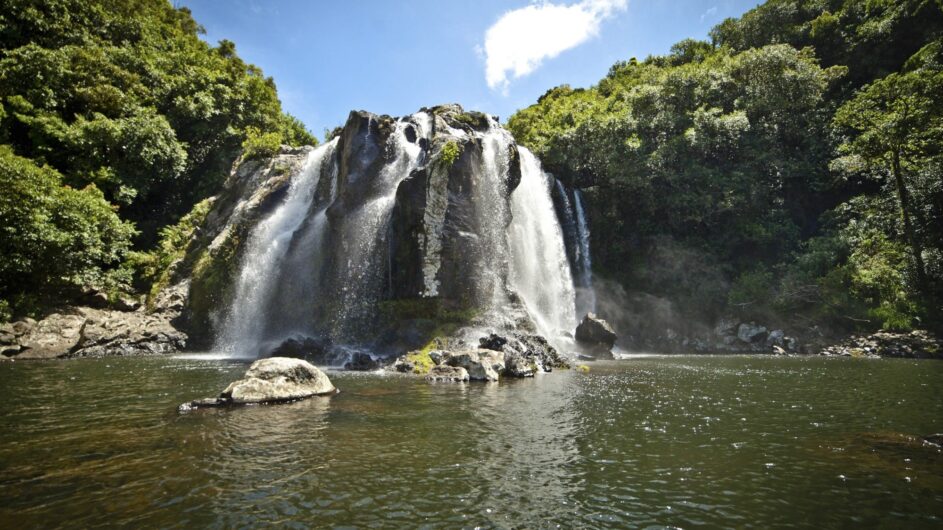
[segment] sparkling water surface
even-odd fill
[[[393,374],[329,372],[340,394],[290,404],[176,413],[182,401],[213,395],[242,374],[247,364],[191,355],[178,357],[0,363],[0,528],[113,526],[186,528],[283,527],[738,527],[856,527],[937,528],[943,526],[943,457],[939,447],[924,443],[918,436],[943,431],[943,363],[930,361],[724,356],[648,356],[591,365],[589,372],[559,371],[537,378],[496,383],[430,384],[418,378]]]

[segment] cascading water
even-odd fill
[[[314,197],[323,162],[332,160],[336,140],[320,147],[309,154],[302,171],[292,179],[284,202],[254,227],[241,263],[232,306],[226,315],[215,348],[236,357],[254,357],[258,355],[259,347],[263,339],[267,320],[266,313],[281,263],[298,228],[304,221]]]
[[[385,256],[378,250],[385,249],[384,240],[387,236],[391,213],[398,185],[422,162],[423,152],[418,141],[409,141],[406,132],[408,128],[418,129],[417,136],[424,138],[431,133],[428,117],[424,112],[396,121],[391,143],[393,154],[392,160],[383,167],[372,186],[373,194],[357,207],[331,220],[336,231],[339,248],[332,249],[335,253],[333,277],[324,280],[336,289],[331,297],[337,301],[334,314],[330,319],[330,331],[333,340],[348,341],[373,315],[384,285]]]
[[[575,188],[573,202],[576,220],[578,249],[577,258],[577,277],[575,282],[577,290],[576,302],[578,315],[582,315],[591,312],[595,312],[596,298],[592,282],[592,265],[590,249],[590,234],[582,201],[582,191]]]
[[[474,238],[480,274],[476,285],[480,304],[492,311],[499,311],[505,300],[506,294],[502,286],[506,285],[508,273],[508,258],[506,245],[502,244],[511,217],[506,198],[507,192],[507,177],[509,169],[508,153],[513,144],[513,140],[508,133],[492,122],[488,131],[481,137],[482,147],[482,165],[479,178],[475,180],[472,193],[472,205],[474,209]]]
[[[573,281],[563,241],[563,233],[556,216],[550,193],[551,177],[542,170],[536,157],[526,148],[518,147],[521,157],[521,182],[511,197],[513,220],[510,227],[511,268],[510,285],[523,299],[542,334],[552,339],[559,337],[562,332],[573,329],[576,323]]]

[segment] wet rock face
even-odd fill
[[[367,199],[375,196],[381,191],[377,187],[382,184],[377,177],[385,164],[389,162],[390,151],[387,145],[394,130],[394,119],[388,116],[378,116],[365,111],[352,111],[349,116],[341,134],[337,149],[337,184],[338,196],[328,211],[328,216],[342,216],[347,212],[363,203]]]
[[[324,160],[304,222],[287,240],[284,264],[292,264],[294,273],[281,272],[269,299],[290,303],[272,304],[264,339],[270,343],[289,331],[325,337],[334,344],[355,344],[386,353],[394,345],[397,352],[417,348],[429,341],[429,332],[443,323],[467,323],[500,293],[509,292],[506,228],[511,221],[510,213],[511,194],[522,180],[521,156],[511,136],[485,114],[464,111],[459,105],[442,105],[400,119],[354,110],[337,136],[331,152]],[[183,262],[195,263],[182,320],[195,345],[209,347],[232,311],[239,270],[260,220],[285,202],[293,176],[299,174],[311,150],[284,150],[274,160],[246,161],[235,169],[223,192],[217,197],[199,239]],[[400,316],[381,314],[383,301],[435,300],[437,314],[393,322]],[[304,293],[292,292],[293,279],[304,263],[311,266]],[[502,237],[494,237],[494,226],[482,227],[483,220],[501,227]],[[416,333],[396,333],[405,329]]]
[[[398,188],[392,213],[390,250],[392,254],[390,277],[393,298],[438,297],[457,306],[476,298],[478,292],[491,290],[490,277],[482,277],[481,271],[494,269],[494,263],[483,265],[483,261],[507,251],[497,248],[505,243],[481,232],[480,220],[491,211],[507,210],[510,195],[521,181],[520,157],[515,144],[507,143],[507,153],[499,153],[505,158],[506,168],[502,190],[492,200],[508,203],[504,205],[489,204],[482,200],[481,188],[495,186],[487,173],[485,147],[480,136],[490,125],[486,117],[475,113],[462,113],[461,107],[450,107],[436,110],[433,119],[435,132],[429,153],[429,162],[410,175]],[[458,155],[450,160],[442,154],[450,148],[457,149]],[[507,270],[498,272],[498,281],[507,283]]]
[[[234,279],[252,227],[262,218],[273,210],[286,196],[292,176],[300,171],[313,148],[308,146],[297,148],[283,146],[279,154],[269,160],[245,160],[234,167],[220,194],[212,199],[213,204],[195,239],[188,248],[187,255],[181,262],[186,267],[177,267],[173,273],[173,285],[157,294],[156,310],[172,305],[180,316],[174,323],[188,334],[191,347],[210,348],[215,335],[218,322],[216,312],[231,302]]]

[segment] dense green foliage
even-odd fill
[[[943,70],[940,59],[943,11],[940,1],[770,0],[737,20],[729,19],[712,30],[712,42],[686,40],[674,46],[669,55],[618,63],[596,86],[583,90],[561,86],[547,92],[536,104],[513,115],[507,124],[517,139],[537,153],[551,172],[572,186],[596,185],[587,189],[596,271],[634,290],[670,299],[688,316],[710,321],[726,314],[796,325],[822,323],[838,331],[855,327],[905,329],[917,325],[937,325],[943,279]]]
[[[93,184],[81,190],[65,186],[61,174],[48,167],[38,167],[30,160],[14,155],[8,146],[0,146],[0,253],[0,293],[4,293],[5,305],[12,304],[14,309],[28,310],[80,291],[82,287],[91,286],[106,289],[128,280],[126,272],[119,269],[103,272],[117,265],[129,248],[134,229],[130,223],[120,220],[101,192]]]
[[[52,177],[46,178],[43,190],[58,200],[75,202],[80,195],[90,208],[95,200],[103,206],[89,223],[98,227],[107,209],[137,227],[136,247],[146,249],[155,243],[162,227],[175,222],[199,201],[217,192],[243,147],[252,155],[266,154],[284,143],[295,145],[317,143],[298,120],[282,112],[273,81],[237,56],[233,43],[224,40],[214,48],[198,38],[201,30],[186,8],[176,9],[166,0],[6,0],[0,8],[0,144],[9,146],[4,152],[4,182],[14,178],[13,167],[48,166],[43,174],[55,175],[59,185],[86,191],[53,191]],[[45,262],[69,264],[84,259],[83,267],[66,272],[73,284],[81,277],[92,279],[121,259],[128,246],[129,229],[104,237],[85,238],[81,233],[65,234],[83,241],[83,246],[33,247],[15,227],[6,227],[2,246],[28,248]],[[39,284],[56,283],[60,272],[19,265],[7,265],[0,275],[0,301],[23,297]],[[43,205],[28,202],[18,205],[24,216],[41,219]],[[78,226],[55,225],[67,233]],[[22,193],[39,193],[39,187]],[[70,255],[81,250],[88,256]]]

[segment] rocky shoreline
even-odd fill
[[[149,314],[142,309],[134,311],[125,311],[79,307],[68,307],[41,320],[26,319],[0,326],[0,359],[30,360],[61,359],[87,357],[158,355],[176,353],[185,350],[188,336],[174,327],[166,315],[155,313]]]
[[[0,326],[0,360],[42,360],[90,357],[163,355],[187,351],[188,335],[173,324],[182,309],[185,285],[180,285],[162,294],[158,304],[151,312],[138,303],[123,301],[121,309],[104,307],[68,306],[38,321],[27,318]],[[813,355],[846,357],[943,359],[943,340],[929,331],[893,332],[881,331],[869,334],[855,334],[818,345],[811,343],[802,345],[797,338],[752,322],[723,321],[714,328],[714,340],[676,339],[656,350],[674,353]],[[376,359],[362,352],[351,354],[343,365],[345,369],[362,371],[386,368],[394,371],[427,374],[435,367],[444,367],[434,373],[440,379],[463,379],[466,375],[453,373],[444,366],[468,369],[464,364],[481,364],[465,354],[485,351],[502,353],[500,374],[506,372],[517,377],[528,377],[538,372],[570,367],[567,356],[559,354],[542,336],[523,333],[483,336],[475,347],[429,349],[424,366],[417,367],[416,352],[389,359]],[[613,359],[611,350],[615,342],[615,334],[605,321],[588,314],[576,332],[578,351],[568,353],[575,360]],[[272,354],[306,358],[305,347],[276,349]],[[285,344],[299,342],[290,338]],[[460,363],[449,359],[465,359]]]
[[[879,332],[869,335],[853,335],[834,345],[826,347],[821,351],[819,355],[853,357],[939,359],[943,359],[943,341],[926,330],[915,330],[908,333]]]

